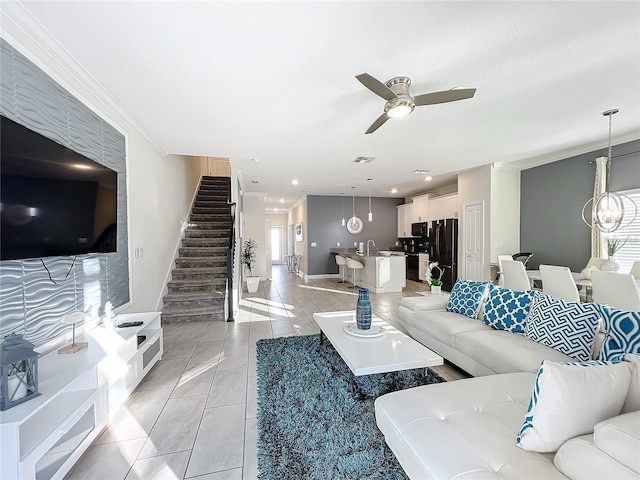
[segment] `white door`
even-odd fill
[[[283,264],[282,245],[283,229],[281,226],[277,226],[271,228],[271,236],[272,264]]]
[[[464,244],[465,268],[464,277],[470,280],[483,280],[483,272],[484,232],[484,206],[482,202],[478,203],[468,204],[464,206]]]
[[[271,238],[272,223],[270,219],[265,219],[265,249],[266,271],[266,278],[271,280],[272,276],[272,242]]]

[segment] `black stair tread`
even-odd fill
[[[224,299],[224,292],[219,293],[215,291],[209,291],[205,292],[172,292],[167,294],[162,298],[172,300],[179,299],[183,300],[190,299],[216,298],[220,298]],[[219,294],[222,293],[222,295]]]
[[[184,246],[178,248],[181,250],[187,250],[193,252],[211,252],[209,251],[217,252],[221,252],[226,253],[227,247],[225,246]]]
[[[175,271],[187,273],[191,272],[194,273],[198,273],[217,272],[226,271],[226,266],[224,267],[177,267],[172,270]]]
[[[202,314],[211,313],[215,313],[220,311],[220,306],[200,306],[202,307],[182,308],[167,308],[162,311],[162,316],[184,316]]]

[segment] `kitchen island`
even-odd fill
[[[371,292],[378,293],[402,292],[402,290],[406,285],[406,257],[403,252],[394,252],[390,255],[384,255],[376,254],[364,255],[358,254],[355,248],[331,248],[330,253],[352,258],[364,265],[364,269],[357,272],[358,285],[368,288]],[[351,280],[351,272],[347,269],[345,272],[345,278]]]

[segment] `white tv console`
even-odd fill
[[[42,356],[38,363],[39,390],[40,396],[0,413],[0,431],[1,447],[0,478],[4,480],[38,480],[61,479],[88,448],[143,378],[161,357],[163,352],[163,339],[159,312],[116,315],[114,325],[134,321],[143,321],[142,326],[122,328],[96,327],[76,340],[90,343],[88,348],[75,354],[61,355],[54,351]]]

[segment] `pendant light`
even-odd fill
[[[628,196],[610,191],[610,167],[612,147],[611,142],[612,120],[612,116],[618,112],[618,109],[610,109],[601,114],[609,118],[608,154],[605,166],[605,190],[604,192],[589,199],[582,208],[582,219],[589,227],[595,230],[599,230],[604,233],[611,233],[617,230],[621,225],[624,219],[626,224],[631,223],[635,219],[637,212],[637,208],[634,202]],[[628,211],[625,219],[625,214],[623,200],[625,199],[633,206],[632,213]],[[591,203],[591,213],[587,219],[588,207]]]
[[[346,220],[344,214],[344,193],[340,193],[341,197],[341,226],[343,226],[343,228],[346,224]]]
[[[352,199],[352,209],[353,207],[352,214],[352,221],[354,222],[356,221],[355,208],[355,192],[353,192]],[[353,190],[357,187],[353,186],[352,189]]]
[[[371,188],[369,185],[369,202],[368,221],[371,222],[372,222],[373,219],[371,205]],[[374,179],[368,177],[367,181],[370,182]]]

